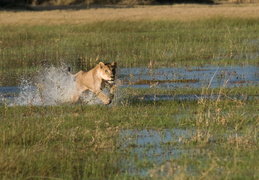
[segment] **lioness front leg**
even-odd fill
[[[111,103],[111,99],[106,96],[102,91],[97,91],[99,92],[95,92],[95,94],[101,101],[102,99],[102,102],[106,105],[107,105]]]
[[[114,96],[116,89],[116,85],[114,84],[110,84],[109,82],[108,86],[109,92],[109,97],[111,100],[115,97]]]

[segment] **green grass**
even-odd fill
[[[1,104],[0,109],[0,179],[144,179],[148,178],[155,179],[255,179],[259,179],[258,138],[258,87],[253,85],[248,87],[207,89],[203,88],[185,88],[165,89],[153,88],[147,89],[121,88],[117,93],[116,103],[112,106],[73,104],[54,106],[17,106],[11,107]],[[79,70],[79,66],[88,69],[96,65],[97,61],[117,61],[119,68],[128,67],[192,67],[199,67],[207,64],[224,66],[229,65],[259,65],[258,42],[259,20],[254,18],[215,18],[186,21],[155,20],[151,21],[111,21],[81,24],[53,25],[20,25],[14,26],[8,25],[0,26],[0,86],[18,86],[21,76],[32,77],[44,63],[58,66],[63,62],[72,67],[73,71]],[[161,148],[172,148],[185,152],[177,156],[173,156],[159,164],[149,159],[148,150],[155,148],[151,143],[139,155],[133,151],[140,147],[137,143],[124,147],[120,140],[121,136],[121,130],[136,130],[153,129],[158,131],[176,129],[195,130],[194,135],[189,138],[179,138],[158,147]],[[181,100],[161,101],[143,101],[140,97],[144,95],[195,95],[204,95],[219,94],[226,98],[220,99]],[[236,99],[232,96],[255,96],[250,99]],[[148,172],[145,177],[136,173],[144,170]],[[129,162],[133,162],[135,168],[131,167]],[[155,153],[150,156],[156,157]],[[120,100],[122,94],[124,98]]]
[[[245,178],[254,179],[258,178],[258,140],[258,99],[248,101],[227,99],[218,101],[207,99],[202,99],[198,101],[127,101],[128,103],[121,106],[117,105],[111,107],[95,105],[91,106],[70,105],[41,107],[35,106],[0,107],[1,122],[0,131],[0,178],[5,179],[50,178],[73,179],[104,179],[139,178],[144,177],[130,173],[131,169],[127,169],[127,160],[135,162],[136,170],[146,168],[150,170],[148,176],[159,178],[161,166],[167,166],[168,170],[164,171],[163,177],[171,178],[177,175],[173,171],[186,178],[203,178],[219,179],[227,177],[232,178]],[[135,159],[135,153],[131,152],[131,147],[124,148],[118,139],[122,129],[154,129],[158,130],[174,128],[185,129],[195,129],[195,133],[192,137],[173,142],[164,146],[179,148],[184,150],[199,149],[202,153],[187,152],[177,158],[172,158],[161,164],[157,164],[145,158],[141,159]],[[144,151],[142,155],[146,156]]]
[[[129,102],[133,101],[146,95],[154,96],[159,95],[167,95],[172,97],[180,95],[181,96],[188,96],[189,95],[193,97],[195,95],[203,95],[208,97],[212,95],[216,95],[221,94],[221,97],[223,97],[227,99],[232,99],[236,97],[239,97],[245,99],[249,96],[257,96],[258,94],[258,86],[254,85],[252,86],[245,87],[225,88],[209,88],[205,90],[205,88],[193,88],[189,87],[179,88],[180,87],[172,88],[148,88],[150,89],[144,88],[133,88],[129,87],[123,88],[119,88],[119,90],[117,93],[117,98],[125,98],[124,102],[125,101],[127,101],[127,96],[129,101]]]
[[[117,61],[120,67],[135,67],[152,65],[152,67],[193,66],[201,66],[206,64],[221,65],[244,65],[249,64],[254,65],[258,65],[258,33],[259,23],[258,19],[249,19],[225,18],[215,17],[211,19],[187,21],[189,22],[179,21],[158,20],[148,21],[117,21],[97,22],[88,24],[70,25],[35,25],[31,26],[19,25],[14,27],[9,25],[0,26],[1,67],[0,76],[14,74],[19,77],[22,74],[30,74],[43,64],[50,64],[59,65],[64,62],[78,70],[78,58],[86,69],[93,67],[98,60],[109,61]]]

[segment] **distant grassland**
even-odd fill
[[[237,18],[245,19],[248,18],[258,18],[259,14],[259,4],[235,5],[196,5],[183,5],[161,6],[136,6],[136,8],[105,8],[82,10],[70,10],[36,11],[24,11],[16,12],[4,11],[0,13],[1,25],[31,25],[29,26],[40,25],[65,24],[65,25],[72,24],[87,24],[95,22],[114,21],[122,20],[123,21],[155,20],[185,21],[193,21],[201,19],[208,19],[214,17]]]
[[[1,25],[0,28],[0,77],[6,76],[11,73],[13,78],[13,84],[16,84],[15,79],[22,75],[29,75],[34,73],[44,64],[50,64],[59,65],[63,62],[73,67],[74,72],[81,67],[88,69],[94,66],[99,60],[108,61],[117,61],[120,67],[124,67],[149,66],[153,67],[174,66],[199,66],[207,64],[222,65],[230,64],[239,65],[249,64],[258,65],[259,55],[258,39],[259,19],[259,5],[255,5],[225,6],[208,6],[188,5],[166,6],[155,6],[132,8],[110,9],[70,10],[40,11],[21,11],[16,12],[4,11],[0,12]],[[0,84],[6,84],[6,82],[0,82]]]

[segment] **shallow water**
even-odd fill
[[[131,87],[132,88],[151,88],[153,87],[158,88],[171,89],[180,87],[193,88],[197,88],[208,87],[212,88],[221,87],[231,87],[229,88],[244,86],[259,85],[259,68],[255,66],[246,66],[242,67],[238,66],[227,66],[223,67],[205,66],[203,67],[181,68],[161,68],[157,69],[139,68],[122,68],[118,70],[117,83],[119,88]],[[19,85],[12,87],[0,87],[0,104],[8,103],[10,105],[55,105],[68,102],[71,98],[71,94],[75,93],[74,85],[75,81],[73,77],[67,74],[66,67],[49,67],[40,71],[37,77],[33,80],[27,79],[22,79]],[[155,96],[151,95],[146,95],[141,97],[136,97],[146,100],[171,100],[175,99],[182,100],[193,100],[199,98],[197,95],[170,96],[166,95]],[[102,102],[95,98],[93,94],[89,93],[84,95],[81,99],[85,104],[98,104]],[[43,88],[34,85],[40,84]]]
[[[129,86],[137,88],[148,88],[152,87],[152,84],[144,83],[146,84],[133,84],[140,80],[154,80],[158,82],[157,87],[165,88],[186,87],[192,88],[209,87],[213,88],[222,86],[226,83],[226,87],[235,87],[253,85],[259,85],[259,67],[253,66],[243,66],[245,67],[237,66],[229,66],[221,67],[207,66],[202,67],[182,68],[162,68],[158,69],[138,68],[123,68],[119,70],[119,77],[117,78],[121,80],[122,87]],[[175,80],[175,83],[159,83],[159,81],[165,81],[167,80]]]
[[[153,129],[128,129],[122,130],[119,139],[119,150],[123,153],[124,151],[133,156],[120,160],[122,171],[127,172],[134,176],[149,177],[157,167],[166,166],[167,162],[171,162],[175,159],[177,159],[184,155],[188,155],[188,157],[192,157],[203,156],[210,151],[210,149],[200,148],[193,148],[181,146],[196,139],[199,134],[204,132],[199,131],[195,128],[189,129],[171,128],[173,129],[161,129],[157,130]],[[243,135],[230,130],[222,135],[215,135],[210,137],[209,140],[210,143],[216,142],[217,138],[224,139],[240,137]],[[195,171],[190,171],[189,174],[195,174]],[[144,166],[139,165],[142,162],[144,162]],[[169,172],[165,171],[161,172],[166,174]],[[154,172],[157,173],[162,173],[160,172]]]
[[[242,96],[244,95],[226,96],[228,97],[221,95],[219,96],[218,94],[204,95],[188,94],[190,95],[163,95],[147,94],[149,95],[144,95],[134,96],[133,99],[137,99],[143,101],[153,101],[170,100],[188,101],[198,100],[202,98],[203,99],[209,99],[213,100],[222,99],[227,99],[231,98],[232,99],[245,100],[249,100],[254,99],[259,100],[259,95],[248,95]]]
[[[123,153],[124,150],[129,151],[135,157],[131,159],[125,159],[120,162],[123,169],[132,175],[149,176],[149,171],[153,165],[160,165],[168,160],[176,159],[182,155],[188,153],[189,155],[193,154],[197,155],[203,153],[203,150],[199,149],[191,149],[187,148],[185,149],[173,144],[177,143],[178,145],[196,135],[196,130],[192,130],[173,128],[174,129],[152,130],[145,129],[143,130],[122,130],[119,143],[121,143],[120,149]],[[138,162],[143,160],[150,163],[150,168],[148,165],[144,167],[137,167]]]

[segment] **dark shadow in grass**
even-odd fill
[[[48,0],[0,0],[0,10],[21,11],[38,11],[59,10],[75,10],[103,8],[132,8],[136,6],[134,5],[162,5],[183,4],[207,4],[214,5],[219,4],[214,2],[214,0],[157,0],[133,1],[133,3],[129,3],[128,1],[124,0],[116,0],[112,1],[106,0],[96,1],[98,0],[93,0],[91,3],[87,4],[88,1],[76,0],[70,2],[69,4],[61,3],[58,5],[54,5]]]
[[[157,0],[157,2],[159,2],[161,4],[189,4],[187,3],[192,4],[217,4],[213,1],[215,0]]]

